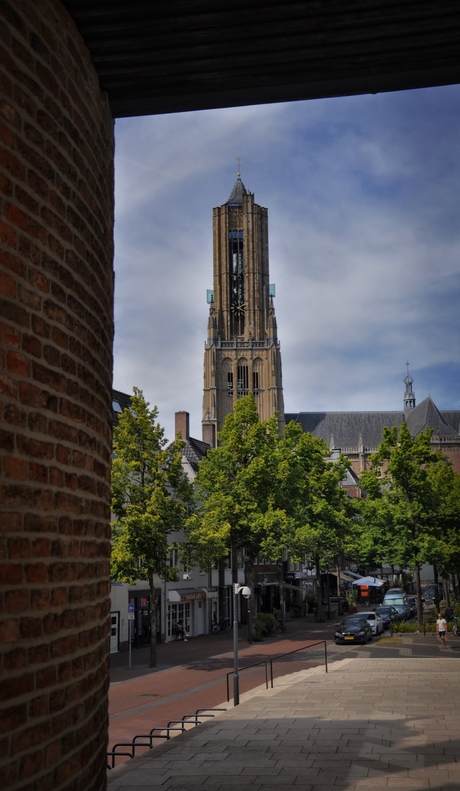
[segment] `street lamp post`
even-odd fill
[[[251,596],[251,589],[234,582],[233,622],[233,642],[234,664],[234,677],[233,681],[234,693],[234,706],[239,705],[239,683],[238,660],[238,594],[241,592],[243,596],[247,599]]]

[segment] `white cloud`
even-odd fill
[[[172,437],[175,410],[190,411],[192,436],[200,437],[203,351],[207,325],[206,288],[212,288],[212,208],[226,202],[236,177],[237,157],[241,157],[242,180],[269,212],[271,281],[277,284],[276,312],[282,351],[286,411],[308,411],[314,409],[400,409],[406,360],[410,361],[418,400],[436,393],[441,408],[459,408],[459,262],[460,234],[458,188],[460,173],[459,106],[460,86],[421,91],[213,111],[116,121],[116,295],[115,388],[130,392],[135,384],[158,409],[168,437]]]

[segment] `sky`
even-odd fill
[[[206,290],[212,288],[212,209],[227,202],[239,170],[245,187],[254,194],[255,202],[268,209],[270,281],[276,285],[275,307],[282,358],[285,412],[402,410],[406,367],[408,361],[417,404],[429,395],[440,409],[460,409],[460,85],[410,91],[116,120],[115,133],[115,313],[114,388],[129,393],[138,386],[151,406],[155,405],[167,439],[174,439],[174,413],[184,410],[190,413],[190,435],[201,440],[203,356],[208,316]]]

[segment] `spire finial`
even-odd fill
[[[406,361],[407,373],[403,381],[406,387],[404,395],[404,406],[405,414],[408,414],[408,411],[414,408],[416,403],[415,400],[415,395],[412,389],[413,379],[409,372],[409,362]]]
[[[240,177],[240,166],[241,158],[239,157],[237,157],[236,160],[238,164],[237,171],[237,176]]]

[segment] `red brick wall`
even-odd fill
[[[109,482],[111,452],[113,193],[113,122],[89,58],[73,24],[59,0],[2,0],[0,7],[2,50],[0,65],[0,597],[0,765],[1,789],[36,791],[100,791],[106,787],[106,752],[109,612]]]

